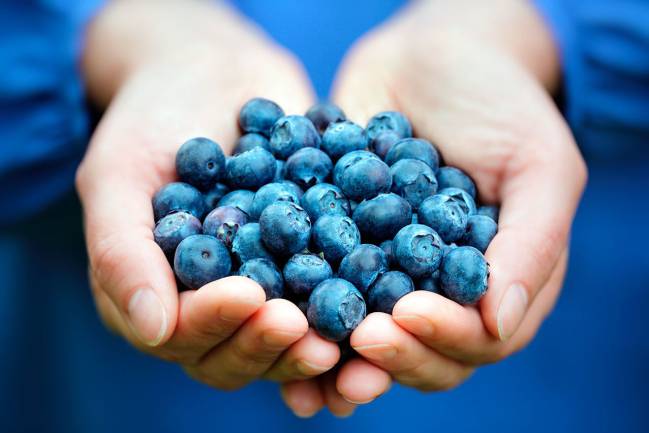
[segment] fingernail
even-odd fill
[[[503,341],[507,340],[513,335],[520,325],[526,312],[528,304],[528,296],[524,287],[520,283],[515,283],[508,288],[500,303],[497,315],[497,323],[499,338]]]
[[[332,367],[328,366],[323,366],[315,364],[305,360],[301,360],[297,362],[296,367],[299,372],[307,376],[311,376],[321,374],[327,371]]]
[[[343,397],[347,402],[358,405],[366,404],[370,403],[375,400],[376,397],[374,397],[364,401],[355,401],[344,396]]]
[[[378,361],[391,359],[395,357],[397,353],[397,349],[393,346],[389,344],[375,344],[369,345],[355,347],[353,348],[363,356],[370,359]]]
[[[235,305],[231,305],[219,312],[220,319],[227,322],[240,322],[246,319],[251,315],[252,311],[261,307],[264,304],[257,299],[240,299]]]
[[[301,338],[303,334],[289,331],[274,330],[272,331],[264,332],[262,335],[262,340],[267,347],[274,348],[283,348],[291,344]]]
[[[420,316],[414,315],[402,315],[400,316],[396,316],[393,318],[398,324],[402,324],[411,332],[419,336],[425,337],[429,337],[433,335],[433,328],[432,323],[428,320]]]
[[[166,333],[168,324],[168,318],[167,313],[162,302],[154,290],[147,288],[136,290],[131,298],[128,305],[128,322],[131,329],[141,341],[150,346],[157,346],[160,342]]]
[[[294,409],[293,412],[295,416],[305,419],[313,417],[317,412],[317,410],[313,411],[314,410],[309,410],[303,411],[298,409]]]

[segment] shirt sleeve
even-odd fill
[[[649,4],[646,0],[619,0],[614,2],[606,0],[533,0],[536,6],[550,28],[559,49],[563,74],[563,107],[564,113],[578,141],[586,153],[607,158],[625,155],[639,151],[646,152],[649,145]]]

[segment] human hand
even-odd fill
[[[248,98],[261,95],[277,100],[289,112],[303,112],[312,102],[312,91],[299,64],[224,6],[184,0],[162,2],[142,0],[110,3],[89,29],[84,69],[89,91],[95,101],[108,106],[77,175],[77,187],[83,205],[92,290],[98,310],[106,325],[143,351],[180,364],[195,379],[221,389],[236,389],[261,376],[280,381],[311,377],[329,369],[338,361],[339,348],[308,330],[306,318],[294,304],[280,299],[266,302],[263,289],[247,278],[231,277],[179,294],[171,267],[153,239],[153,217],[151,198],[158,188],[175,178],[174,156],[179,146],[190,137],[201,136],[212,137],[229,151],[238,135],[237,111]]]
[[[586,168],[568,128],[548,94],[558,81],[556,53],[546,29],[528,4],[514,0],[488,1],[416,2],[394,20],[365,38],[350,52],[338,76],[333,97],[351,119],[361,124],[378,111],[394,109],[404,112],[412,122],[416,135],[431,140],[440,150],[447,163],[467,171],[477,183],[484,203],[501,203],[499,231],[485,254],[491,266],[488,292],[477,306],[463,306],[437,294],[419,290],[399,300],[391,316],[377,312],[368,316],[351,335],[351,346],[364,357],[342,367],[337,377],[330,376],[331,386],[348,400],[367,403],[388,389],[390,377],[402,384],[427,391],[449,389],[463,382],[477,366],[502,360],[528,344],[555,303],[565,274],[570,226],[586,180]],[[302,406],[309,395],[314,407],[320,403],[313,380],[283,385],[285,400],[291,406],[297,401],[292,388],[299,386]],[[365,371],[373,368],[371,378]]]

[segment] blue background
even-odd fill
[[[448,393],[424,394],[397,386],[373,404],[360,408],[351,419],[338,420],[323,412],[311,420],[297,420],[280,402],[275,384],[260,383],[235,393],[220,393],[187,379],[177,366],[142,355],[103,329],[96,316],[86,283],[86,263],[78,204],[73,195],[53,200],[72,187],[70,175],[58,170],[63,187],[42,211],[0,228],[0,348],[0,431],[123,432],[194,432],[198,431],[241,432],[345,431],[392,432],[397,431],[572,432],[649,431],[649,337],[649,249],[649,199],[648,119],[639,128],[615,128],[614,137],[598,133],[597,146],[589,147],[591,130],[576,117],[572,124],[588,155],[590,180],[574,225],[570,265],[563,296],[529,348],[501,363],[482,368],[465,385]],[[325,96],[339,61],[352,40],[388,16],[402,1],[313,2],[275,1],[271,9],[268,2],[250,1],[234,2],[303,60],[320,96]],[[29,123],[11,127],[6,117],[0,118],[0,134],[16,133],[17,140],[28,140]],[[575,107],[588,96],[570,88],[566,93]],[[606,136],[609,149],[622,146],[625,152],[596,152]],[[563,55],[579,55],[579,47],[565,45]],[[0,156],[6,159],[10,146],[5,140],[0,145]],[[4,212],[11,208],[11,200],[1,194]],[[39,191],[32,183],[29,197],[39,197]],[[0,96],[6,105],[8,100],[0,84]],[[548,9],[548,20],[556,16],[556,11]],[[0,54],[12,48],[0,45]]]

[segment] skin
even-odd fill
[[[110,2],[88,29],[83,71],[91,99],[106,110],[77,174],[77,188],[83,205],[91,284],[98,311],[105,324],[143,352],[178,363],[189,375],[206,384],[225,390],[238,388],[263,377],[283,382],[309,378],[331,369],[339,359],[339,347],[309,331],[305,316],[289,301],[277,299],[266,302],[262,288],[247,278],[231,277],[179,294],[171,269],[159,247],[153,242],[151,197],[160,186],[175,179],[174,156],[179,146],[190,137],[205,136],[218,141],[229,154],[239,134],[236,121],[238,110],[249,98],[261,95],[279,102],[288,112],[304,112],[313,102],[313,93],[300,64],[223,4],[186,0],[131,0]],[[338,412],[348,410],[349,405],[329,387],[321,398]],[[296,405],[293,411],[302,416],[311,415],[314,408]]]
[[[346,400],[366,404],[387,391],[392,380],[425,391],[446,390],[460,385],[478,366],[504,359],[529,344],[558,297],[566,269],[569,230],[587,178],[586,168],[569,130],[550,96],[560,81],[556,49],[542,20],[527,2],[519,0],[443,0],[414,3],[382,27],[363,37],[347,56],[336,81],[333,98],[355,122],[363,123],[374,113],[390,108],[402,110],[412,121],[415,134],[437,144],[447,163],[463,169],[476,181],[483,203],[502,203],[499,231],[485,254],[491,266],[489,290],[477,306],[462,306],[432,292],[415,291],[396,303],[392,316],[381,313],[370,314],[351,335],[351,345],[363,357],[345,364],[335,376],[322,379],[283,384],[283,396],[290,407],[309,407],[314,413],[327,402],[325,390],[335,389]]]

